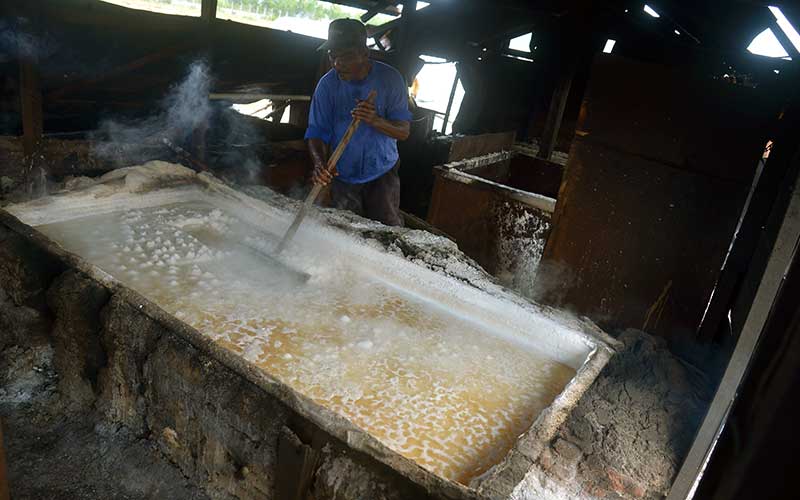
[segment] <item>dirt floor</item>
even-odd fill
[[[706,374],[670,353],[664,340],[636,330],[627,330],[617,338],[625,345],[609,363],[575,408],[552,442],[550,448],[543,453],[526,479],[526,488],[514,500],[529,500],[547,498],[596,499],[616,499],[663,498],[667,493],[705,412],[713,390],[713,384]]]
[[[91,411],[65,413],[55,390],[56,377],[50,364],[49,347],[24,349],[14,347],[4,350],[0,359],[0,417],[3,427],[11,495],[14,500],[103,499],[203,499],[209,497],[188,483],[179,470],[166,460],[149,440],[135,438],[124,428],[103,426]]]

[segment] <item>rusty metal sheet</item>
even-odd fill
[[[513,190],[472,175],[475,169],[468,169],[469,174],[439,167],[435,170],[436,176],[429,218],[429,222],[452,237],[463,252],[475,260],[488,272],[499,278],[502,283],[527,296],[532,295],[534,278],[550,229],[551,211],[536,207],[534,203],[542,199],[529,200]],[[502,170],[508,160],[479,167],[484,170],[493,167]]]
[[[434,166],[505,150],[511,150],[514,140],[514,132],[508,132],[470,136],[439,136],[428,141],[426,137],[429,130],[415,121],[412,125],[412,137],[406,141],[401,141],[398,145],[401,162],[400,175],[402,187],[401,192],[401,209],[425,218],[429,214],[434,180],[433,170]]]
[[[693,338],[716,282],[767,136],[765,125],[774,118],[775,109],[765,92],[693,76],[682,71],[610,57],[599,57],[595,63],[558,198],[553,225],[536,282],[538,298],[551,304],[568,306],[611,329],[636,327],[661,336]]]
[[[493,239],[494,219],[492,215],[493,195],[489,190],[476,189],[473,185],[463,183],[446,178],[436,171],[433,192],[427,222],[453,237],[462,251],[475,260],[490,273],[495,273],[496,249]]]
[[[490,153],[506,150],[511,150],[515,139],[515,131],[456,137],[452,140],[447,162],[451,162],[483,155]]]
[[[538,297],[548,303],[572,308],[612,330],[630,327],[669,337],[681,334],[694,335],[717,278],[748,189],[743,183],[688,172],[579,140],[573,145],[564,183],[557,204],[553,226],[536,280]]]
[[[541,194],[553,198],[557,198],[563,175],[564,167],[558,163],[525,155],[517,155],[511,159],[509,174],[506,184],[510,186],[524,191]]]

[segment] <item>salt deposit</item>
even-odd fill
[[[576,370],[426,301],[359,269],[359,262],[340,254],[309,259],[304,268],[312,278],[302,285],[251,249],[271,247],[275,239],[210,204],[198,202],[112,213],[44,225],[38,228],[69,250],[84,256],[92,255],[90,261],[218,342],[321,404],[337,411],[393,449],[441,476],[465,483],[497,462],[574,375]]]

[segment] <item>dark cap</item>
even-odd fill
[[[365,25],[357,19],[336,19],[329,24],[327,41],[320,46],[317,50],[331,50],[351,48],[362,48],[366,47],[367,33]]]

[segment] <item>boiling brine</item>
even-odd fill
[[[358,263],[343,255],[328,255],[325,248],[305,261],[294,256],[292,261],[312,276],[305,284],[284,272],[259,251],[275,243],[229,214],[206,204],[180,204],[158,208],[130,211],[41,226],[44,233],[149,298],[164,309],[317,402],[347,417],[391,448],[441,476],[465,483],[497,462],[576,373],[571,368],[504,339],[464,319],[358,272]]]

